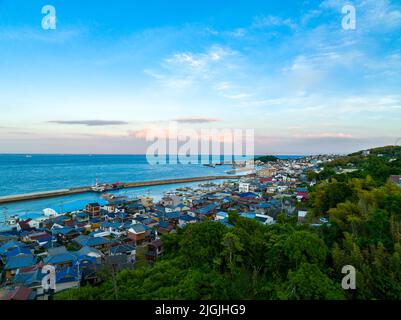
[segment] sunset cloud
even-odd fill
[[[49,123],[52,123],[66,125],[76,125],[95,126],[102,126],[121,125],[125,125],[130,123],[123,121],[103,120],[55,120],[53,121],[49,121]]]
[[[188,118],[178,118],[171,121],[175,121],[179,123],[196,124],[200,124],[209,123],[218,122],[221,120],[216,118],[197,117],[192,117]]]

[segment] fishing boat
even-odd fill
[[[106,187],[105,184],[100,185],[99,182],[98,178],[96,178],[96,184],[91,187],[92,191],[97,192],[102,192],[106,191]]]
[[[215,168],[216,166],[216,164],[204,164],[204,166]]]
[[[197,185],[200,187],[212,187],[216,186],[216,184],[212,182],[206,182],[208,183],[203,183]]]
[[[105,183],[103,184],[99,184],[98,178],[96,178],[96,184],[91,187],[92,191],[100,193],[102,193],[106,191],[110,191],[117,190],[124,188],[124,183],[119,182],[110,184]]]
[[[102,198],[108,201],[118,201],[127,200],[127,196],[111,194],[109,193],[104,193],[106,194],[102,195]]]

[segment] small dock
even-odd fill
[[[84,193],[89,192],[94,192],[90,186],[82,187],[57,190],[24,194],[6,196],[0,197],[0,204],[23,201],[40,199],[61,196]],[[147,186],[167,185],[168,184],[185,183],[201,181],[213,180],[228,179],[237,179],[240,177],[234,176],[206,176],[202,177],[185,178],[169,179],[149,181],[134,182],[124,183],[122,187],[123,189],[127,188],[131,188]]]

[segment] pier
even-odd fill
[[[15,195],[6,196],[0,197],[0,204],[30,200],[34,200],[46,198],[76,194],[90,192],[94,192],[90,186],[85,187],[81,187],[58,190],[49,191]],[[147,186],[165,185],[170,184],[182,183],[202,181],[212,180],[229,179],[238,179],[240,176],[206,176],[202,177],[183,178],[171,179],[157,180],[151,181],[131,182],[123,184],[122,188],[131,188]]]

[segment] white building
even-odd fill
[[[239,192],[241,193],[245,193],[250,191],[250,185],[249,183],[245,183],[241,182],[240,184],[239,182]]]

